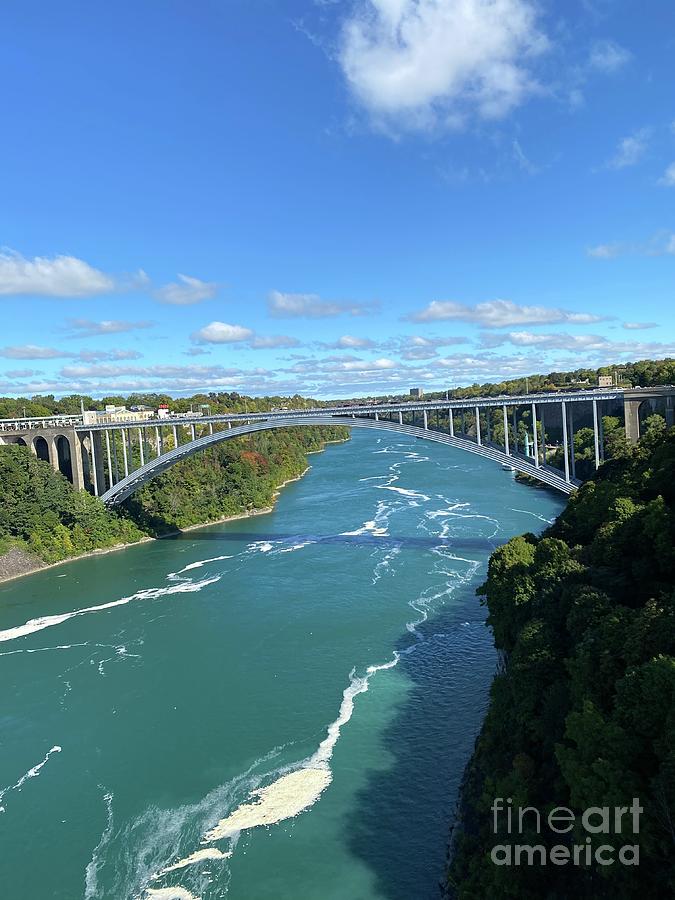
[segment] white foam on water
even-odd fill
[[[378,489],[393,491],[404,496],[424,501],[428,501],[431,499],[428,495],[409,489],[402,488],[389,484],[387,485],[377,485]]]
[[[205,848],[194,852],[189,856],[163,868],[152,878],[155,880],[175,871],[200,863],[206,860],[220,860],[229,858],[233,853],[230,851],[224,852],[216,848]]]
[[[175,573],[171,573],[166,577],[169,579],[176,579],[184,573],[190,571],[201,568],[211,563],[227,560],[233,558],[231,555],[222,555],[212,558],[196,561],[186,566]]]
[[[179,886],[175,887],[170,887],[154,889],[150,888],[145,890],[144,898],[159,900],[201,900],[196,896],[186,889]]]
[[[247,549],[250,551],[264,553],[269,552],[274,549],[274,544],[268,541],[257,541],[249,544]]]
[[[301,542],[288,547],[284,547],[279,549],[278,553],[288,553],[296,551],[312,545],[317,542],[309,540],[307,541]]]
[[[92,857],[85,870],[85,887],[84,900],[95,900],[100,896],[98,888],[98,873],[102,862],[101,858],[104,851],[111,839],[113,831],[113,795],[110,793],[105,793],[103,797],[106,807],[107,821],[99,842],[92,853]]]
[[[536,513],[531,511],[514,508],[509,508],[513,511],[533,516],[539,520],[548,524],[552,524],[555,520],[544,517]]]
[[[31,648],[17,649],[0,653],[0,657],[26,653],[28,654],[35,653],[70,649],[89,646],[87,642],[62,645],[58,645],[53,647]]]
[[[5,808],[2,804],[3,799],[8,792],[16,790],[20,791],[23,785],[30,779],[37,777],[52,755],[62,751],[62,747],[58,745],[54,745],[47,753],[42,761],[32,767],[23,775],[19,779],[15,784],[6,787],[0,791],[0,812],[5,812]]]
[[[153,600],[161,597],[178,593],[188,593],[197,592],[209,585],[219,581],[221,576],[214,576],[197,582],[183,581],[168,587],[143,589],[132,595],[102,604],[56,615],[39,617],[31,620],[22,625],[0,631],[0,642],[10,641],[62,623],[76,617],[106,610],[125,605],[140,600]]]

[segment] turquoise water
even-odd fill
[[[476,592],[492,548],[516,533],[538,530],[561,509],[562,499],[515,483],[511,473],[466,453],[412,439],[355,433],[351,441],[311,457],[312,468],[305,478],[285,489],[273,514],[209,528],[61,567],[0,587],[0,882],[3,896],[23,900],[121,898],[269,900],[401,900],[436,898],[460,779],[485,709],[496,658]]]

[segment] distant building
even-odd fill
[[[409,393],[411,398],[418,399],[422,399],[424,395],[424,392],[422,388],[411,388]]]
[[[158,407],[157,414],[157,418],[168,418],[170,414],[168,405],[163,404]]]
[[[603,387],[612,387],[614,382],[613,381],[613,377],[610,375],[600,375],[598,379],[598,386],[602,388]]]

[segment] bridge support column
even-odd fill
[[[374,419],[375,421],[379,421],[379,413],[376,411],[374,414]]]
[[[451,408],[448,410],[449,416],[449,435],[454,438],[454,424],[453,411]]]
[[[561,406],[562,427],[563,443],[564,465],[565,480],[568,484],[570,481],[569,449],[567,419],[567,410],[565,401],[562,401]]]
[[[479,407],[475,406],[475,411],[476,439],[479,446],[482,446],[481,431],[480,418],[480,414]]]
[[[546,445],[545,422],[545,407],[543,404],[540,410],[540,422],[542,442],[541,452],[542,462],[543,465],[546,465],[547,458],[546,455]]]
[[[424,409],[423,412],[423,424],[424,430],[428,430],[429,426],[428,423],[428,413],[426,409]]]
[[[639,413],[641,402],[640,400],[626,399],[624,402],[625,426],[626,436],[630,444],[636,444],[640,437],[640,430]]]
[[[504,403],[503,408],[503,416],[504,438],[504,442],[505,452],[507,456],[511,455],[510,451],[509,440],[509,429],[507,411],[506,405]]]
[[[109,487],[114,486],[112,460],[111,452],[110,435],[108,430],[105,431],[106,453],[107,459],[108,475]]]
[[[212,435],[213,433],[213,423],[211,422],[209,422],[209,434]]]
[[[399,411],[398,416],[399,425],[403,425],[403,415],[402,411]]]
[[[572,480],[576,478],[576,463],[575,459],[574,436],[573,403],[570,403],[569,410],[569,433],[570,455],[570,467]]]
[[[114,478],[114,483],[117,483],[119,480],[119,468],[118,464],[116,432],[113,430],[112,445],[113,456]]]
[[[96,452],[96,446],[94,433],[91,429],[89,432],[90,450],[90,476],[92,480],[93,492],[96,497],[100,496],[99,483],[99,459]]]
[[[491,415],[492,411],[490,407],[486,407],[486,440],[489,445],[491,443],[492,431]]]
[[[139,439],[140,461],[140,465],[143,466],[145,465],[144,440],[143,429],[139,427],[138,432]]]
[[[171,427],[173,428],[174,448],[176,448],[179,446],[178,435],[177,427],[175,424]]]
[[[536,405],[533,401],[531,404],[533,433],[533,450],[535,467],[540,468],[538,440],[538,429],[537,420]]]
[[[600,465],[599,430],[598,421],[598,407],[597,400],[592,400],[593,416],[594,445],[595,463],[596,471]]]
[[[518,440],[517,417],[517,409],[514,405],[512,412],[512,416],[514,435],[514,451],[517,455],[518,451]]]
[[[461,430],[462,434],[465,438],[466,435],[465,418],[465,412],[463,409],[461,412]]]
[[[191,422],[191,440],[193,441],[196,439],[195,424]]]
[[[157,425],[155,428],[156,444],[156,457],[160,456],[162,452],[162,438],[160,429]]]
[[[125,477],[129,476],[128,453],[127,445],[128,437],[125,429],[122,429],[122,441],[123,457]]]

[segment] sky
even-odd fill
[[[32,0],[4,0],[0,36],[0,80],[3,86],[0,168],[0,395],[87,393],[96,397],[157,390],[178,396],[213,391],[337,398],[439,388],[675,354],[675,4],[666,0],[411,0]]]

